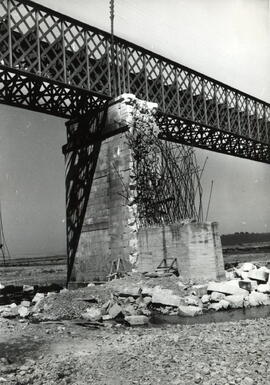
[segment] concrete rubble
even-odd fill
[[[227,280],[219,282],[197,282],[185,281],[182,277],[170,276],[154,278],[146,277],[138,273],[128,275],[121,279],[117,279],[100,285],[89,284],[86,288],[75,290],[62,289],[59,293],[53,292],[45,294],[37,292],[31,300],[24,300],[18,304],[14,303],[0,306],[0,317],[7,318],[18,318],[41,321],[48,320],[81,319],[91,322],[119,322],[133,326],[137,325],[146,324],[150,321],[153,314],[158,313],[166,315],[175,315],[192,317],[200,315],[210,311],[216,311],[264,305],[270,305],[270,291],[269,270],[265,267],[259,267],[250,263],[245,263],[232,270],[227,275]],[[26,292],[30,291],[31,286],[22,288]],[[243,273],[248,274],[247,278],[243,279]],[[0,291],[4,289],[2,284]]]

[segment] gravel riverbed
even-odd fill
[[[165,385],[189,385],[193,384],[216,385],[270,385],[270,357],[269,353],[270,343],[269,335],[270,327],[270,319],[244,320],[245,321],[187,325],[172,325],[131,328],[119,325],[113,326],[109,325],[94,329],[83,327],[70,322],[32,324],[15,320],[0,320],[0,384],[13,385],[24,385],[28,384],[41,385],[129,385],[133,384],[148,385],[160,384]]]

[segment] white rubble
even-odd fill
[[[229,302],[231,308],[242,308],[244,305],[244,300],[245,296],[241,294],[236,294],[234,295],[230,295],[226,297],[226,301]]]
[[[169,289],[162,289],[159,287],[155,287],[152,293],[152,303],[155,304],[161,304],[166,306],[170,306],[177,307],[180,305],[181,301],[181,297],[178,296],[173,294],[173,291]]]
[[[82,318],[86,320],[88,320],[94,322],[101,320],[102,317],[101,310],[97,308],[93,307],[89,308],[87,308],[85,313],[82,314]]]
[[[230,281],[214,282],[215,281],[209,282],[209,283],[207,288],[208,292],[217,292],[222,293],[227,295],[240,294],[246,296],[250,293],[248,291],[239,287],[239,280],[235,279]]]
[[[34,291],[34,287],[29,285],[23,285],[23,291],[26,292]]]
[[[210,301],[213,302],[220,302],[221,300],[225,298],[225,294],[218,292],[212,292],[210,296]]]
[[[256,269],[256,267],[253,263],[247,262],[243,264],[240,268],[242,271],[247,272],[251,271],[252,270]]]
[[[184,303],[185,305],[194,306],[198,306],[200,305],[200,301],[198,297],[193,295],[189,296],[184,298]]]
[[[29,301],[23,300],[25,301],[22,301],[20,305],[26,307],[30,307],[31,306],[31,302]]]
[[[30,311],[28,307],[23,306],[19,306],[18,308],[18,312],[20,316],[20,317],[25,318],[30,314]]]
[[[270,299],[268,295],[264,293],[261,293],[254,291],[249,294],[248,298],[244,299],[246,300],[248,305],[251,306],[268,305],[270,305]]]
[[[212,309],[216,311],[222,310],[223,309],[227,309],[229,307],[230,303],[224,299],[223,299],[219,302],[217,302],[211,303],[209,307],[208,308],[208,309]]]
[[[202,308],[201,308],[197,306],[190,306],[180,305],[178,308],[178,314],[181,316],[194,316],[201,315],[202,313]]]
[[[127,316],[125,317],[125,321],[127,321],[131,326],[142,325],[148,324],[149,320],[145,315],[130,315],[132,316]]]
[[[33,299],[32,298],[32,302],[37,304],[38,303],[43,299],[44,299],[45,295],[44,293],[36,293]]]
[[[269,273],[268,269],[262,268],[258,268],[260,269],[255,269],[250,271],[248,274],[248,278],[258,281],[263,282],[267,282],[269,277]]]
[[[202,296],[201,300],[203,304],[205,304],[209,302],[210,300],[210,295],[206,294]]]
[[[260,284],[258,285],[256,290],[261,293],[265,293],[269,294],[270,292],[270,285],[269,281],[265,284]]]

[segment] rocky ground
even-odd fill
[[[223,314],[227,316],[228,312],[246,312],[257,309],[257,317],[263,304],[267,312],[270,304],[270,271],[267,267],[245,263],[226,273],[226,279],[221,282],[190,282],[174,275],[158,277],[130,274],[102,285],[89,284],[89,286],[78,290],[63,289],[58,293],[40,293],[30,286],[24,286],[23,291],[28,299],[21,302],[8,304],[0,306],[0,384],[15,385],[65,385],[123,385],[135,384],[148,385],[156,384],[189,385],[193,384],[216,385],[270,385],[269,346],[270,318],[201,324],[205,318],[212,314]],[[191,324],[171,324],[155,325],[151,322],[156,313],[160,317],[173,317],[179,320],[192,319]],[[0,283],[0,295],[4,301],[8,287]]]
[[[269,341],[270,319],[249,320],[202,325],[168,325],[157,328],[153,326],[133,328],[117,325],[117,327],[104,326],[96,329],[86,328],[67,321],[60,323],[50,323],[30,324],[26,321],[22,323],[13,320],[1,319],[0,330],[0,384],[13,385],[33,384],[38,385],[62,385],[66,384],[79,385],[127,385],[131,384],[150,385],[160,384],[183,385],[199,384],[210,385],[261,385],[270,383],[270,368]]]

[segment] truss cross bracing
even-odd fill
[[[117,37],[111,38],[110,34],[27,0],[0,0],[0,102],[10,105],[48,113],[66,118],[85,115],[86,112],[102,108],[108,99],[123,93],[132,93],[141,99],[158,103],[160,107],[161,138],[172,140],[216,151],[269,163],[270,105],[260,100],[186,67]]]

